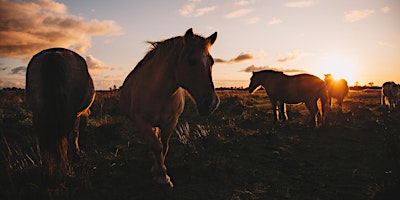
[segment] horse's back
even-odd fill
[[[285,75],[281,77],[277,78],[273,80],[267,80],[266,85],[266,90],[269,96],[273,99],[282,101],[286,103],[293,104],[297,103],[304,102],[308,99],[318,99],[321,95],[321,91],[325,90],[325,85],[323,81],[319,78],[313,75],[309,74],[300,74],[292,76],[287,76]]]
[[[309,74],[300,74],[298,75],[294,75],[295,79],[294,83],[295,87],[297,87],[301,94],[305,95],[305,97],[309,97],[311,95],[318,95],[319,97],[319,93],[320,91],[325,89],[325,86],[324,81],[317,77],[313,75]]]
[[[328,82],[328,91],[330,96],[332,97],[339,98],[343,98],[348,94],[349,90],[349,88],[346,80],[342,79],[339,79],[339,80]]]
[[[382,87],[382,95],[385,96],[390,97],[388,98],[393,98],[398,96],[399,88],[399,87],[396,83],[392,82],[385,82]]]
[[[66,49],[58,48],[54,48],[41,51],[32,58],[28,65],[26,79],[26,91],[27,99],[34,113],[42,113],[41,115],[51,114],[52,115],[66,115],[66,117],[76,117],[77,113],[84,111],[90,106],[94,98],[95,92],[92,80],[88,72],[87,65],[84,59],[74,52]]]

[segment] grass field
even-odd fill
[[[52,199],[400,199],[400,110],[388,112],[386,108],[380,105],[380,90],[359,91],[351,90],[344,103],[344,112],[339,114],[335,105],[329,114],[326,125],[318,129],[307,127],[309,115],[304,105],[290,105],[290,121],[274,124],[269,100],[262,90],[251,96],[247,91],[237,90],[218,90],[222,105],[213,115],[207,118],[198,117],[193,102],[187,101],[185,110],[170,143],[170,150],[166,160],[168,171],[175,185],[173,190],[167,190],[153,183],[150,172],[151,160],[149,156],[149,146],[137,132],[130,120],[119,114],[117,107],[118,99],[118,92],[98,92],[87,127],[81,133],[80,144],[85,156],[81,161],[72,163],[74,172],[57,187],[46,190],[41,189],[39,167],[41,162],[38,153],[36,138],[33,133],[32,114],[24,101],[24,91],[20,90],[13,91],[1,90],[0,98],[0,199],[34,199],[46,196]]]

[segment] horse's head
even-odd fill
[[[250,84],[248,89],[251,94],[252,94],[257,91],[261,86],[262,88],[262,79],[259,75],[258,76],[259,72],[253,72],[253,74],[250,80]]]
[[[217,37],[217,33],[216,32],[207,38],[204,38],[194,34],[191,28],[184,34],[184,46],[181,54],[180,55],[175,73],[176,79],[179,85],[190,93],[196,103],[200,115],[205,116],[211,114],[218,106],[220,101],[214,90],[214,85],[212,79],[212,68],[214,61],[208,50],[210,46],[214,43]]]

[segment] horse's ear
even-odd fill
[[[215,32],[215,33],[208,37],[207,39],[210,43],[212,46],[216,40],[217,36],[217,32]]]
[[[192,38],[194,35],[192,28],[191,28],[187,30],[184,36],[186,40],[187,39]]]

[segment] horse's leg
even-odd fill
[[[178,122],[178,117],[174,119],[166,125],[165,126],[161,126],[161,140],[163,147],[163,153],[162,151],[163,158],[163,162],[165,162],[166,156],[168,152],[169,148],[169,141],[172,134]],[[168,183],[170,187],[173,187],[173,184],[169,177],[167,173],[164,174],[164,175],[160,177],[162,181],[162,182],[166,182],[167,185]],[[166,172],[167,170],[165,164],[166,163],[163,163],[165,167]]]
[[[178,117],[177,117],[174,119],[169,123],[165,126],[161,127],[162,132],[161,135],[161,139],[164,149],[163,148],[163,153],[164,161],[168,152],[169,146],[169,141],[172,134],[175,129],[178,122]]]
[[[153,128],[147,121],[139,117],[138,116],[135,120],[137,127],[137,129],[150,144],[152,154],[153,154],[154,161],[154,165],[152,166],[151,171],[153,174],[153,178],[157,183],[170,185],[172,184],[166,172],[166,167],[164,163],[163,146],[163,145],[159,137],[160,131],[161,130],[157,127],[158,128]]]
[[[78,141],[79,139],[80,117],[77,117],[75,121],[74,126],[72,130],[70,135],[69,136],[69,147],[70,151],[73,151],[73,159],[79,159],[80,155],[80,149]]]
[[[277,114],[280,114],[276,112],[278,112],[277,103],[277,101],[271,100],[273,114],[274,116],[274,122],[275,124],[278,120],[278,116],[280,116]]]
[[[282,102],[279,102],[278,106],[279,110],[279,116],[282,120],[283,121],[289,120],[288,119],[286,111],[286,104]]]
[[[339,114],[340,113],[344,112],[342,110],[343,99],[342,98],[338,98]]]
[[[317,123],[318,106],[318,105],[316,100],[311,101],[305,102],[306,106],[308,109],[310,113],[311,118],[310,121],[310,126],[313,127],[317,127],[318,124]]]

